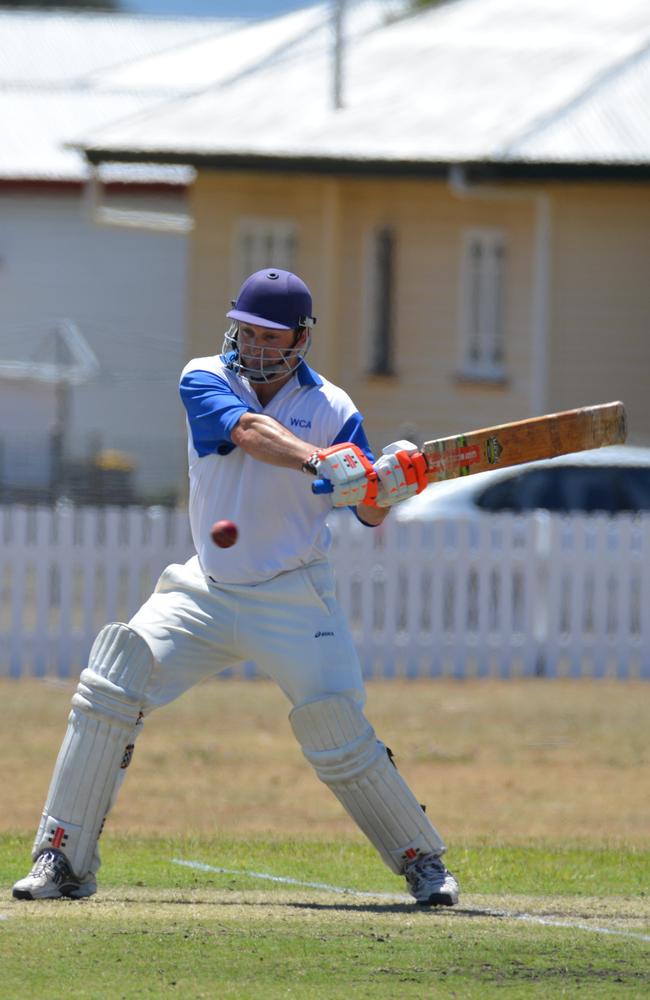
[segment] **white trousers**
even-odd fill
[[[253,585],[216,584],[205,578],[196,556],[183,565],[172,564],[163,571],[154,592],[128,624],[149,644],[155,663],[145,694],[144,713],[172,701],[200,681],[242,661],[254,660],[261,672],[276,682],[294,706],[331,694],[346,695],[363,708],[366,698],[361,668],[345,617],[336,601],[333,574],[326,561],[283,573],[271,580]]]

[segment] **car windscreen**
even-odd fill
[[[612,514],[623,512],[650,511],[650,467],[616,466],[563,466],[552,468],[521,469],[511,477],[487,486],[476,499],[477,507],[487,511],[509,511],[522,512],[541,508],[556,512],[604,512]]]

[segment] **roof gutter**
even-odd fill
[[[465,166],[456,163],[449,169],[448,184],[454,196],[463,199],[478,199],[491,201],[532,202],[535,210],[535,235],[533,265],[533,295],[531,309],[531,378],[530,399],[531,415],[539,415],[549,410],[548,387],[548,362],[550,331],[551,220],[550,196],[543,190],[527,188],[514,189],[501,186],[473,183],[468,181]]]
[[[275,172],[346,176],[375,176],[447,179],[454,166],[449,160],[404,160],[381,158],[347,158],[342,156],[267,154],[244,152],[201,152],[194,150],[159,150],[116,149],[96,147],[85,148],[76,146],[83,153],[90,164],[116,163],[176,165],[219,171]],[[614,181],[629,183],[635,181],[646,183],[650,180],[650,163],[537,163],[518,161],[482,161],[467,161],[461,166],[472,183],[500,183],[506,181],[538,182],[565,181],[595,182]]]

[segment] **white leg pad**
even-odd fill
[[[102,629],[91,650],[88,667],[82,671],[78,688],[73,697],[68,726],[55,766],[40,826],[34,843],[33,857],[47,847],[55,847],[65,854],[77,876],[81,878],[100,865],[96,847],[106,815],[114,800],[126,767],[130,761],[137,732],[142,728],[139,724],[145,691],[153,663],[152,655],[145,641],[127,625],[112,623]]]
[[[294,733],[308,761],[313,765],[318,776],[334,793],[346,810],[375,847],[387,865],[397,874],[401,874],[406,864],[423,854],[442,854],[445,849],[444,843],[406,783],[390,760],[384,744],[377,740],[374,730],[359,707],[349,697],[334,695],[295,707],[289,717]]]

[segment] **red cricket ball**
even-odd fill
[[[212,540],[217,547],[227,548],[235,544],[238,538],[238,529],[235,523],[230,520],[224,519],[214,523],[210,532]]]

